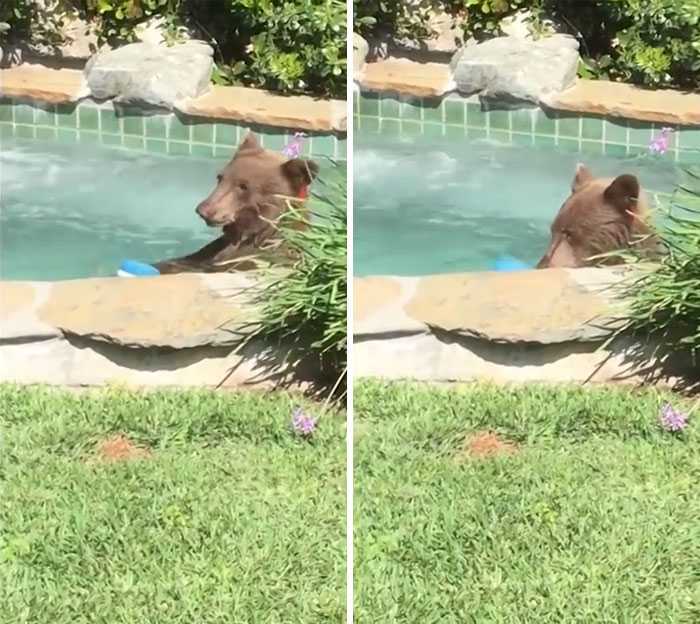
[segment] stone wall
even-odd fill
[[[641,382],[679,385],[698,373],[690,362],[678,361],[640,347],[634,342],[621,339],[606,345],[622,307],[614,298],[615,286],[627,274],[621,270],[592,269],[550,270],[442,275],[417,278],[381,277],[357,278],[354,283],[354,338],[353,367],[355,377],[375,377],[429,381],[558,382]]]
[[[71,386],[117,384],[140,386],[197,386],[270,387],[281,385],[305,389],[318,380],[317,371],[303,363],[286,364],[286,353],[254,341],[246,345],[255,311],[251,288],[256,284],[250,276],[238,274],[197,275],[189,274],[149,278],[105,278],[55,282],[0,282],[0,382],[58,384]]]

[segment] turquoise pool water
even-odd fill
[[[128,258],[152,262],[192,252],[218,235],[218,231],[207,227],[195,213],[195,207],[214,188],[216,173],[227,160],[147,154],[93,145],[70,145],[32,140],[8,139],[0,147],[0,279],[53,280],[115,275],[121,261]]]
[[[617,159],[609,157],[557,152],[554,148],[512,146],[484,140],[472,141],[415,139],[400,141],[356,133],[354,155],[354,266],[356,275],[422,275],[438,273],[489,270],[498,256],[510,255],[533,266],[539,260],[548,243],[550,223],[568,194],[576,163],[585,162],[596,176],[614,176],[623,173],[636,173],[645,188],[664,193],[674,190],[677,173],[674,164],[669,159],[635,158]]]

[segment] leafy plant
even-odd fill
[[[61,43],[60,28],[62,21],[66,14],[72,10],[72,5],[66,0],[48,0],[43,8],[36,3],[25,0],[4,0],[0,5],[0,43],[5,42],[18,43],[30,37],[34,40],[47,45],[55,45]]]
[[[504,18],[508,17],[521,10],[531,10],[533,15],[537,15],[539,0],[453,0],[449,2],[453,11],[459,8],[466,9],[467,18],[464,24],[466,34],[480,41],[493,36],[501,34],[500,24]]]
[[[700,3],[695,0],[621,0],[614,2],[595,0],[584,5],[576,0],[540,0],[539,14],[551,17],[565,25],[571,33],[579,38],[587,70],[592,76],[650,86],[669,86],[697,88],[700,81]]]
[[[416,41],[427,37],[431,34],[428,25],[430,3],[413,3],[395,2],[383,0],[354,0],[354,13],[355,31],[364,36],[371,38],[387,33],[395,37]]]
[[[4,25],[0,30],[0,42],[15,37],[26,36],[29,31],[33,7],[22,0],[4,0],[0,6],[0,23]]]
[[[102,42],[113,44],[135,41],[136,37],[136,28],[143,22],[151,18],[158,17],[163,19],[166,34],[175,39],[177,28],[181,25],[180,14],[185,0],[83,0],[84,8],[87,14],[93,17],[98,17],[100,26],[98,33]]]
[[[579,0],[440,0],[432,5],[451,14],[465,31],[465,37],[481,41],[502,34],[501,25],[503,19],[521,11],[529,11],[532,31],[537,35],[545,31],[544,24],[549,20],[579,40],[582,58],[579,74],[587,78],[601,78],[655,87],[663,86],[696,89],[700,86],[700,1],[692,0],[592,0],[583,3]],[[427,37],[427,15],[424,10],[424,3],[413,4],[355,0],[355,28],[370,39],[382,32],[388,32],[399,38],[419,40]]]
[[[246,83],[281,92],[309,92],[339,97],[344,96],[346,88],[346,3],[341,0],[299,0],[277,3],[267,0],[235,0],[230,3],[228,21],[235,31],[228,34],[244,45],[247,56],[244,62],[227,66],[229,71],[221,73],[228,81]]]
[[[322,189],[313,195],[314,213],[308,216],[292,206],[278,225],[282,235],[278,245],[285,245],[295,259],[290,269],[272,271],[270,266],[261,267],[261,285],[258,296],[260,316],[251,338],[259,338],[288,346],[298,361],[312,356],[319,364],[324,374],[339,387],[345,375],[347,356],[347,231],[346,186],[344,180],[335,181],[319,179],[314,184]],[[299,229],[299,223],[307,226]]]
[[[346,43],[345,4],[342,0],[290,0],[280,3],[269,0],[210,0],[204,3],[193,0],[87,0],[89,9],[98,13],[102,23],[101,32],[103,39],[113,44],[134,40],[137,26],[146,19],[156,17],[163,18],[166,34],[175,40],[182,26],[189,26],[212,44],[216,52],[217,65],[213,80],[220,84],[246,84],[286,93],[312,93],[316,95],[342,97],[346,89]]]
[[[67,14],[77,14],[94,26],[100,42],[116,46],[135,41],[139,27],[148,20],[158,19],[167,42],[178,41],[185,26],[213,45],[216,55],[215,81],[222,84],[246,84],[285,93],[301,93],[344,98],[346,90],[346,4],[344,0],[286,0],[280,3],[269,0],[114,0],[47,0],[43,6],[24,0],[3,0],[0,4],[0,23],[6,22],[10,28],[0,34],[0,39],[31,40],[36,43],[55,45],[62,43],[61,24]]]
[[[674,195],[673,208],[667,216],[668,224],[659,235],[668,252],[658,262],[651,265],[646,264],[638,253],[632,252],[630,259],[636,262],[641,272],[623,283],[620,294],[627,303],[621,326],[616,332],[616,336],[629,333],[647,340],[652,339],[660,342],[661,346],[670,350],[687,352],[694,358],[700,357],[700,169],[685,171],[685,178]]]

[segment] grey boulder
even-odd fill
[[[546,96],[566,90],[575,83],[579,58],[577,40],[567,35],[553,35],[537,41],[530,41],[515,37],[500,37],[462,48],[453,57],[450,65],[458,92],[465,94],[478,93],[487,98],[499,98],[538,102]]]
[[[367,41],[357,33],[353,33],[353,70],[355,75],[359,75],[362,71],[365,65],[369,52],[369,45]]]
[[[207,44],[198,40],[169,46],[143,42],[130,44],[113,50],[103,51],[92,57],[85,67],[85,73],[92,96],[98,99],[114,98],[121,102],[139,102],[172,109],[177,102],[200,96],[209,90],[211,73],[213,66],[213,49]]]

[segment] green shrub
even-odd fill
[[[700,356],[700,168],[686,171],[686,178],[674,195],[673,209],[668,216],[668,225],[659,234],[668,251],[658,262],[650,266],[644,263],[643,258],[634,254],[629,259],[638,261],[641,272],[622,284],[621,295],[628,303],[618,334],[631,333],[646,341],[653,339],[672,352],[686,352],[696,359]]]
[[[583,74],[649,86],[671,86],[697,88],[700,84],[700,2],[696,0],[620,0],[616,2],[597,0],[584,5],[574,0],[540,0],[542,12],[568,25],[573,34],[577,34],[582,41],[582,53],[585,63]]]
[[[61,44],[61,38],[59,32],[61,21],[65,13],[73,7],[67,0],[56,0],[49,10],[43,11],[37,5],[26,0],[3,0],[0,4],[0,22],[3,26],[0,30],[0,43],[6,42],[17,43],[26,40],[30,37],[34,40],[49,45]]]
[[[429,36],[430,32],[427,24],[428,14],[425,6],[410,6],[401,2],[393,2],[382,0],[354,0],[354,13],[355,31],[364,36],[371,38],[381,33],[390,33],[397,37],[416,41]]]
[[[0,5],[0,23],[8,25],[0,30],[0,41],[6,40],[15,37],[26,36],[29,31],[33,9],[32,5],[27,4],[24,0],[4,0]]]
[[[196,3],[191,3],[190,12],[196,23],[203,23],[216,40],[224,62],[219,68],[216,80],[225,83],[243,83],[282,92],[310,92],[314,94],[344,98],[346,91],[347,64],[346,59],[346,3],[342,0],[288,0],[282,3],[265,0],[229,0],[217,11],[215,2],[203,3],[207,6],[195,8]]]
[[[346,4],[344,0],[286,0],[280,3],[269,0],[111,0],[57,0],[44,10],[23,0],[4,0],[0,9],[0,21],[10,24],[10,31],[5,37],[20,40],[31,38],[39,44],[60,44],[60,22],[69,11],[96,23],[99,42],[116,46],[135,40],[138,26],[151,18],[163,19],[167,41],[177,40],[181,27],[188,26],[213,45],[217,67],[213,80],[223,84],[242,84],[264,88],[284,93],[307,93],[315,95],[344,98],[346,91]]]
[[[592,0],[588,3],[577,0],[442,0],[439,5],[461,23],[467,37],[482,40],[502,34],[500,24],[503,18],[525,9],[531,11],[535,33],[540,31],[545,20],[552,20],[579,40],[582,59],[580,74],[585,77],[607,79],[654,87],[698,88],[700,84],[700,2],[696,0]],[[407,9],[405,5],[377,0],[370,2],[355,0],[356,28],[360,33],[371,37],[380,32],[394,32],[398,37],[419,40],[427,36],[427,20],[424,12]]]
[[[380,0],[354,0],[355,11],[354,15],[356,32],[371,38],[380,33],[388,32],[398,38],[417,42],[431,35],[428,22],[431,6],[443,10],[454,17],[456,23],[463,27],[467,36],[482,40],[501,34],[500,23],[502,19],[522,9],[534,8],[540,0],[442,0],[409,5],[403,3]]]
[[[284,270],[281,274],[270,267],[262,266],[262,284],[259,295],[260,317],[253,336],[291,347],[292,358],[298,361],[311,357],[319,363],[325,377],[339,388],[345,373],[347,358],[347,220],[346,182],[320,179],[314,183],[317,189],[311,202],[313,215],[305,217],[297,210],[290,209],[280,223],[283,244],[287,245],[296,260],[290,270]],[[300,230],[297,225],[301,220],[310,226]]]
[[[154,17],[159,17],[165,20],[167,30],[172,36],[177,26],[180,22],[184,0],[79,0],[74,3],[81,8],[87,16],[99,20],[98,36],[102,42],[117,44],[134,41],[135,37],[135,31],[140,23]]]
[[[280,4],[267,0],[211,0],[204,2],[193,0],[87,0],[89,10],[98,13],[102,21],[100,34],[104,40],[113,44],[134,40],[136,26],[146,19],[156,16],[164,19],[167,33],[174,39],[180,26],[187,25],[200,32],[215,48],[217,67],[213,80],[221,84],[244,84],[287,93],[310,93],[322,96],[344,97],[346,89],[346,37],[345,4],[342,0],[288,0]]]

